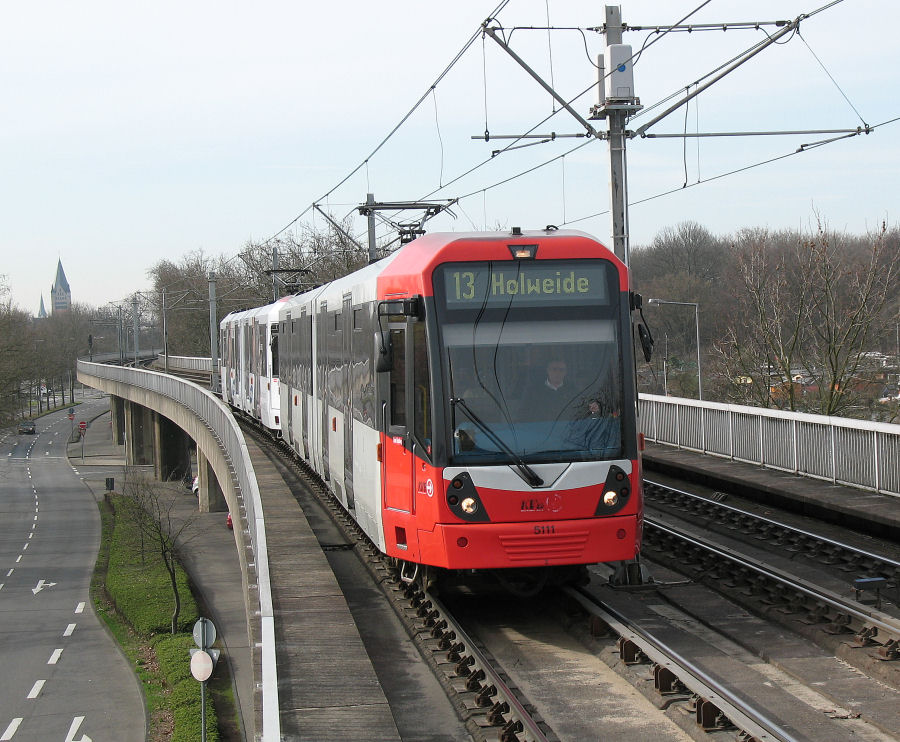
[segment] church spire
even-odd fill
[[[55,281],[51,288],[51,301],[52,311],[55,313],[59,311],[68,311],[71,306],[71,290],[61,263],[59,258]]]

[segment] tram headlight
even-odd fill
[[[602,499],[605,506],[612,507],[616,505],[618,501],[619,497],[618,493],[612,490],[608,490],[610,491],[605,492]]]
[[[478,509],[478,503],[475,499],[470,497],[466,497],[461,501],[460,506],[462,510],[466,513],[470,515],[474,514]]]

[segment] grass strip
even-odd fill
[[[171,616],[174,602],[168,576],[160,556],[144,543],[133,520],[116,516],[116,504],[123,496],[111,493],[99,504],[102,524],[101,544],[91,586],[91,594],[96,612],[117,640],[140,680],[145,699],[149,727],[147,737],[150,742],[192,742],[201,740],[200,684],[190,675],[189,649],[194,646],[191,628],[199,616],[197,604],[192,595],[186,573],[179,567],[178,578],[182,604],[177,634],[170,634]],[[215,705],[206,689],[207,742],[219,742]],[[119,506],[118,513],[126,513],[126,508]]]

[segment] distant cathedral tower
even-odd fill
[[[51,288],[51,301],[52,313],[63,312],[68,311],[71,306],[71,292],[70,287],[65,275],[60,259],[58,263],[55,281]]]
[[[43,297],[41,294],[39,313],[38,311],[37,319],[46,319],[48,315],[45,308]]]

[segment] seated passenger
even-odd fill
[[[602,451],[609,455],[614,454],[621,448],[621,439],[620,418],[616,411],[605,412],[600,401],[596,399],[591,399],[588,404],[588,415],[582,423],[583,444],[586,449]]]

